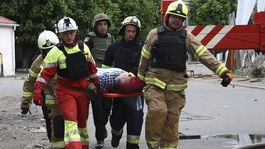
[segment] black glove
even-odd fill
[[[227,87],[229,85],[233,78],[231,74],[228,72],[226,72],[222,77],[223,79],[221,83],[221,84],[223,87]]]
[[[21,108],[22,112],[21,110],[21,114],[27,114],[29,112],[29,108]]]

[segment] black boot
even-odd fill
[[[112,147],[116,148],[117,147],[119,146],[119,141],[120,143],[121,136],[112,135],[112,138],[111,143]]]
[[[104,140],[100,140],[96,142],[98,143],[95,145],[95,149],[103,149],[104,145]]]

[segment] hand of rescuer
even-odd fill
[[[220,77],[223,79],[221,83],[221,84],[223,87],[227,87],[229,85],[233,78],[231,74],[232,73],[227,72]]]
[[[33,102],[37,105],[42,106],[43,104],[43,98],[41,92],[42,94],[42,92],[45,88],[45,84],[41,82],[37,81],[34,85],[34,89]]]

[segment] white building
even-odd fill
[[[11,76],[15,75],[15,31],[17,26],[19,26],[16,22],[0,16],[0,60],[1,64],[0,69],[0,76]]]

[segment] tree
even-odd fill
[[[69,0],[0,0],[0,15],[15,21],[20,25],[16,31],[16,41],[17,47],[23,47],[23,52],[22,57],[23,63],[27,63],[33,55],[34,51],[38,51],[37,44],[38,34],[44,30],[49,30],[54,31],[54,26],[59,20],[65,16],[69,16],[75,20],[78,26],[78,39],[83,40],[86,34],[93,29],[92,23],[94,15],[101,13],[106,13],[109,17],[111,21],[111,26],[109,32],[113,35],[115,39],[119,39],[121,37],[118,35],[121,23],[126,16],[137,16],[140,20],[142,24],[142,27],[140,35],[140,39],[143,43],[149,31],[160,24],[161,24],[161,18],[159,10],[160,8],[160,0],[90,0],[78,0],[80,1]],[[29,67],[29,64],[23,64],[23,67]]]
[[[191,19],[191,24],[194,25],[227,25],[228,23],[228,15],[232,12],[236,10],[237,2],[237,0],[192,0],[192,5],[190,13]]]

